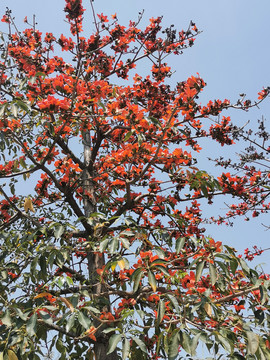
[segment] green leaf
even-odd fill
[[[110,354],[111,353],[116,349],[117,345],[120,341],[122,337],[122,334],[114,334],[110,337],[109,344],[109,348],[107,354]]]
[[[22,168],[26,169],[27,166],[26,165],[24,158],[20,158],[19,160],[20,164],[22,167]]]
[[[148,279],[149,283],[152,288],[153,291],[156,292],[157,284],[156,279],[154,274],[149,270],[148,273]]]
[[[139,269],[136,269],[132,275],[132,281],[134,282],[133,287],[133,292],[136,292],[138,288],[143,274],[142,272],[142,268],[137,268]]]
[[[160,259],[164,259],[165,258],[165,254],[164,250],[163,250],[160,248],[155,248],[155,252],[156,254]]]
[[[60,225],[58,225],[54,231],[54,235],[56,239],[62,238],[61,237],[65,230],[64,226]]]
[[[176,310],[177,314],[180,314],[181,310],[177,300],[174,296],[170,294],[166,294],[166,297],[169,298],[170,302],[172,303],[175,310]]]
[[[231,345],[227,338],[223,337],[221,334],[217,333],[216,335],[217,339],[221,344],[226,351],[230,353],[231,351]]]
[[[260,285],[259,289],[260,291],[260,300],[261,298],[260,303],[263,305],[268,299],[267,292],[264,286]]]
[[[209,263],[209,269],[211,284],[214,285],[215,285],[216,282],[218,277],[216,268],[215,267],[213,264]]]
[[[268,357],[268,360],[270,356],[269,352],[266,354],[267,358],[266,358],[264,353],[260,347],[259,347],[258,351],[259,349],[259,354],[258,359],[263,360],[267,360]]]
[[[39,261],[40,268],[41,270],[40,272],[43,279],[46,279],[47,271],[46,260],[45,256],[41,255],[43,256],[40,256]]]
[[[169,354],[169,346],[168,337],[167,333],[165,333],[163,339],[163,348],[166,354]]]
[[[146,118],[156,125],[159,125],[160,127],[160,121],[156,118],[152,116],[148,116],[150,117]]]
[[[119,241],[120,239],[116,237],[114,237],[110,243],[109,246],[109,251],[111,254],[115,253],[118,249],[119,245]]]
[[[157,321],[157,325],[159,325],[161,322],[164,316],[165,312],[165,304],[163,300],[161,298],[158,305]]]
[[[75,313],[73,313],[68,320],[66,326],[66,331],[69,332],[72,328],[75,322],[75,320],[77,316],[77,314]]]
[[[129,131],[125,136],[123,141],[125,142],[132,136],[133,132],[131,131]]]
[[[259,325],[261,325],[265,318],[265,312],[263,310],[259,309],[258,310],[254,310],[254,313],[255,317],[258,321]]]
[[[1,322],[8,327],[10,327],[12,324],[12,320],[10,316],[9,310],[8,310],[3,314],[5,315],[1,318]]]
[[[235,256],[235,254],[236,250],[234,248],[227,245],[223,245],[227,250],[229,253],[230,254],[234,256]]]
[[[16,103],[18,107],[19,107],[26,112],[29,112],[31,108],[30,107],[30,106],[25,103],[21,100],[17,100]]]
[[[162,332],[161,334],[159,334],[156,344],[156,354],[159,355],[160,351],[161,341],[163,337],[163,336]]]
[[[8,103],[3,103],[5,104],[1,104],[0,107],[0,117],[2,117],[5,112],[6,108],[7,110]]]
[[[182,345],[184,349],[187,353],[191,353],[191,349],[192,341],[189,335],[185,332],[183,332],[182,335],[183,339],[182,342],[181,346]]]
[[[91,321],[90,320],[83,312],[79,312],[78,315],[78,320],[81,325],[86,329],[90,329],[89,328],[91,324]]]
[[[103,331],[104,334],[107,334],[114,331],[114,332],[117,331],[115,330],[120,331],[120,328],[110,328],[112,327],[105,329]]]
[[[106,240],[101,241],[100,245],[99,246],[99,250],[100,252],[104,252],[104,251],[107,247],[109,242],[109,238],[104,239]]]
[[[59,353],[64,355],[65,353],[65,346],[64,346],[61,338],[59,337],[58,336],[56,343],[56,349],[57,349]]]
[[[202,184],[201,186],[201,190],[204,196],[204,197],[208,198],[208,190],[206,186]]]
[[[126,360],[128,357],[130,349],[130,342],[126,337],[123,343],[122,350],[122,360]]]
[[[160,265],[156,265],[155,268],[156,269],[161,270],[159,271],[169,277],[171,276],[171,275],[166,268]]]
[[[246,333],[247,337],[247,348],[248,354],[254,355],[256,352],[259,346],[259,338],[258,334],[255,333],[251,331],[247,331]]]
[[[230,276],[229,269],[228,265],[220,261],[215,261],[215,264],[218,264],[221,269],[222,269],[224,277],[223,275],[224,278],[226,274],[227,278],[228,277]]]
[[[120,235],[121,237],[123,235],[132,237],[136,234],[132,231],[130,230],[125,230],[121,232]]]
[[[11,106],[11,112],[16,119],[18,115],[18,110],[16,104],[12,103]]]
[[[235,352],[234,351],[232,358],[230,359],[235,360],[246,360],[246,358],[240,354]],[[263,360],[262,358],[261,360]]]
[[[137,310],[137,312],[141,319],[144,320],[146,313],[142,310]]]
[[[100,310],[92,306],[85,306],[84,309],[89,310],[95,314],[100,314]],[[87,296],[91,296],[89,294],[89,292]]]
[[[203,269],[204,269],[205,261],[201,261],[197,263],[196,268],[196,272],[195,281],[198,282],[201,277]]]
[[[51,315],[52,314],[47,313],[45,310],[41,309],[39,312],[40,316],[41,316],[43,321],[48,324],[52,324],[53,322]]]
[[[174,360],[179,354],[178,347],[179,349],[179,332],[177,331],[171,336],[171,340],[169,344],[168,355],[168,359],[170,360]]]
[[[161,265],[162,267],[162,264],[167,265],[168,263],[169,262],[163,259],[157,259],[152,262],[151,263],[150,267],[153,267],[157,265]]]
[[[233,274],[235,274],[236,270],[238,266],[238,263],[236,259],[234,258],[233,257],[230,261],[230,267]]]
[[[15,309],[19,317],[24,321],[28,320],[27,319],[27,315],[22,312],[19,308],[17,308]]]
[[[33,337],[36,333],[37,327],[37,317],[36,313],[34,313],[27,322],[26,326],[26,330],[29,336]]]
[[[176,242],[175,248],[177,255],[184,246],[186,241],[186,238],[184,237],[180,237],[182,238],[178,238],[177,237]]]
[[[134,336],[132,336],[133,341],[137,342],[136,343],[143,352],[147,353],[147,349],[145,343],[140,339]]]
[[[137,137],[139,146],[143,145],[142,144],[145,140],[145,136],[143,134],[139,133]]]
[[[104,104],[100,101],[99,100],[98,105],[102,107],[103,111],[106,111],[106,108]]]
[[[128,239],[121,237],[120,239],[122,244],[124,248],[129,249],[130,247],[130,243]]]
[[[196,351],[198,344],[199,339],[201,335],[199,332],[198,335],[197,333],[193,339],[192,339],[190,348],[191,356],[196,356]]]
[[[240,258],[239,259],[242,269],[244,270],[244,272],[249,274],[250,270],[250,269],[244,259]]]

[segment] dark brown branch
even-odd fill
[[[253,287],[242,289],[244,290],[239,291],[229,295],[223,297],[219,299],[213,301],[214,304],[220,304],[231,300],[240,296],[242,296],[248,294],[253,291],[258,290],[260,286],[253,286]]]

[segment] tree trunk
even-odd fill
[[[96,270],[102,267],[105,263],[104,254],[100,255],[95,253],[90,250],[87,257],[88,261],[88,267],[89,279],[92,284],[92,292],[97,295],[98,295],[105,290],[104,286],[98,280],[97,274]],[[85,169],[83,176],[83,186],[84,208],[84,213],[86,218],[89,218],[92,213],[96,212],[96,200],[93,181],[92,182],[93,174],[89,173],[89,169]],[[95,360],[118,360],[119,358],[115,350],[112,354],[107,355],[109,339],[99,332],[95,334],[97,340],[94,347]],[[91,161],[92,147],[91,136],[89,131],[84,131],[83,135],[84,157],[84,162],[87,167],[89,166]],[[102,299],[101,299],[100,308],[101,311],[104,307],[104,304],[102,304]],[[94,323],[97,327],[99,324],[97,320],[94,320]],[[109,306],[107,306],[106,310],[109,311]],[[109,305],[109,296],[107,299]],[[91,237],[89,240],[91,241]]]

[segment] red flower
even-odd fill
[[[4,15],[1,20],[1,22],[10,23],[10,17],[6,15]]]
[[[96,339],[95,335],[94,335],[97,330],[94,326],[91,326],[85,333],[88,337],[95,341],[96,341]]]
[[[102,12],[101,14],[97,14],[97,15],[101,22],[109,22],[108,17],[104,15],[103,14]]]
[[[15,279],[19,277],[20,276],[14,273],[9,271],[8,274],[12,279]]]

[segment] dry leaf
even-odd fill
[[[74,307],[68,299],[63,297],[59,297],[58,299],[65,303],[65,305],[72,311],[70,312],[74,312]]]
[[[7,354],[8,356],[8,360],[18,360],[18,358],[15,353],[11,350],[8,350]]]
[[[211,317],[212,315],[212,309],[210,304],[209,303],[205,303],[204,308],[208,316]]]
[[[124,259],[122,259],[117,262],[117,263],[121,270],[124,270],[125,268],[125,263]]]
[[[49,292],[43,292],[39,294],[34,297],[34,299],[45,297],[52,294],[48,293]]]
[[[24,208],[25,212],[28,212],[28,210],[33,211],[31,212],[35,212],[32,201],[30,198],[25,198],[24,204]]]

